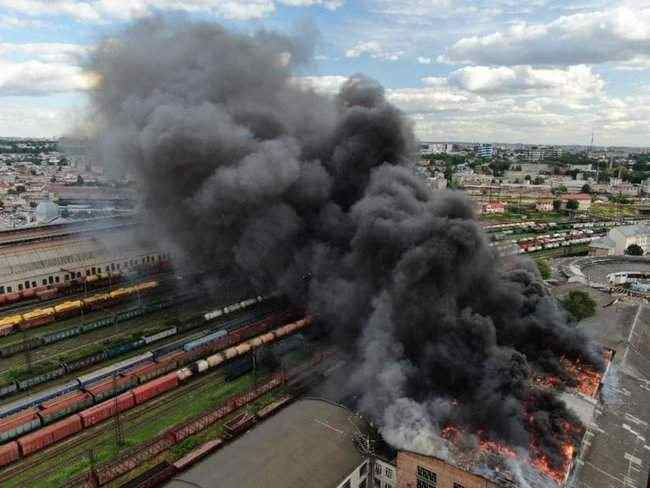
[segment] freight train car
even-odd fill
[[[17,439],[0,446],[0,466],[6,465],[50,446],[87,428],[97,424],[113,416],[116,411],[125,411],[175,388],[182,382],[186,381],[200,370],[194,365],[190,368],[185,367],[130,389],[116,397],[85,408],[79,412],[33,431],[22,435]],[[305,328],[311,324],[311,319],[307,318],[290,323],[236,345],[210,357],[213,361],[201,360],[196,363],[208,363],[207,368],[218,366],[228,359],[235,358],[265,344],[278,340]],[[44,425],[36,408],[22,414],[26,418],[30,418],[36,428]],[[61,399],[58,403],[63,411],[69,404]],[[15,418],[0,420],[0,425],[15,421]],[[80,395],[81,400],[88,403],[88,396]],[[240,370],[241,366],[233,369],[237,375]]]

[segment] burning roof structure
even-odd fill
[[[563,358],[562,363],[569,377],[563,379],[553,375],[535,376],[531,380],[535,387],[532,391],[530,403],[549,400],[545,393],[549,390],[562,390],[559,397],[576,416],[573,422],[562,419],[543,419],[549,422],[541,422],[531,412],[528,417],[530,440],[528,449],[517,448],[490,438],[486,431],[480,430],[474,433],[469,433],[454,425],[448,425],[442,429],[440,444],[438,448],[439,458],[456,467],[488,479],[501,486],[563,487],[570,475],[585,434],[585,425],[591,422],[597,403],[597,397],[607,370],[599,372],[589,365]],[[560,460],[551,460],[540,446],[543,436],[549,435],[548,429],[555,431],[563,441]],[[611,363],[613,351],[605,349],[604,356],[608,368]]]

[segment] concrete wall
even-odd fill
[[[436,488],[454,488],[455,483],[460,485],[464,488],[497,488],[498,485],[484,478],[460,469],[436,458],[421,455],[404,451],[398,452],[397,463],[397,477],[398,481],[397,488],[417,488],[417,469],[418,465],[423,467],[436,474],[437,478]]]

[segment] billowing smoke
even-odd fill
[[[505,269],[491,250],[473,216],[470,202],[459,193],[432,190],[413,172],[414,139],[410,123],[398,109],[388,103],[381,85],[362,75],[352,76],[333,99],[317,94],[293,77],[309,59],[310,31],[290,37],[264,31],[251,36],[230,33],[213,24],[155,19],[141,22],[99,45],[93,66],[104,82],[93,96],[94,115],[102,129],[101,149],[105,161],[137,173],[142,179],[148,203],[166,231],[195,266],[226,276],[237,275],[258,289],[281,289],[310,310],[324,329],[357,358],[342,391],[356,393],[360,407],[376,419],[387,439],[400,447],[420,450],[449,423],[516,446],[528,447],[532,433],[551,462],[561,463],[560,448],[573,435],[562,427],[565,419],[574,420],[561,404],[548,395],[530,390],[531,367],[563,376],[558,357],[579,358],[600,366],[597,349],[567,321],[542,285],[536,271],[525,263]]]

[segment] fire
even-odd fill
[[[561,468],[554,468],[545,454],[539,454],[532,459],[533,466],[546,475],[555,481],[561,486],[565,481],[570,470],[575,450],[574,446],[567,442],[562,448],[563,456],[563,462]]]
[[[457,443],[461,437],[461,431],[455,426],[450,424],[443,428],[441,432],[441,436],[445,439],[453,443]]]
[[[517,454],[513,449],[506,445],[502,443],[494,441],[488,440],[480,440],[480,450],[484,452],[488,451],[491,452],[496,453],[504,457],[515,459],[517,458]]]

